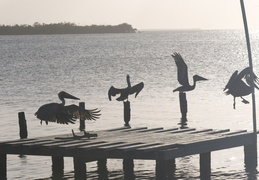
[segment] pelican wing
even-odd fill
[[[101,114],[100,115],[100,110],[96,109],[89,110],[85,109],[73,104],[74,105],[65,106],[63,107],[64,111],[73,116],[74,119],[87,120],[95,120],[99,118]]]
[[[139,93],[143,88],[144,87],[144,83],[142,82],[138,84],[133,86],[133,87],[130,88],[130,92],[128,93],[132,94],[137,93],[135,95],[135,99]]]
[[[230,78],[228,82],[225,87],[224,91],[227,89],[235,88],[235,85],[236,79],[238,76],[238,71],[235,71]]]
[[[180,84],[186,86],[184,85],[189,85],[188,76],[188,68],[186,64],[183,59],[179,53],[174,53],[172,56],[174,59],[177,67],[178,81]]]
[[[41,120],[41,121],[45,121],[47,125],[49,121],[50,122],[56,122],[62,124],[67,124],[71,123],[74,124],[75,118],[74,120],[73,115],[69,114],[65,111],[64,110],[62,105],[57,103],[49,103],[51,104],[46,104],[41,106],[35,114],[37,118]]]
[[[129,88],[120,89],[116,88],[115,89],[112,85],[108,92],[108,97],[111,102],[111,96],[117,96],[115,95],[119,94],[121,95],[115,100],[119,101],[122,101],[127,99],[129,94]]]
[[[118,89],[113,87],[114,86],[111,86],[108,92],[108,97],[111,102],[111,96],[116,96],[116,95],[121,93],[122,89]]]
[[[252,85],[257,89],[259,89],[258,84],[259,86],[259,81],[258,77],[254,74],[255,73],[251,71],[250,67],[248,67],[246,68],[240,72],[240,78],[244,78],[246,81],[246,82],[249,86],[253,86]]]

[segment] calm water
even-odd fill
[[[63,133],[70,133],[72,129],[77,129],[79,125],[60,125],[56,124],[40,125],[40,121],[35,118],[34,114],[40,105],[51,102],[58,102],[57,92],[63,90],[81,98],[80,102],[86,102],[86,108],[99,108],[102,112],[102,116],[97,122],[86,122],[87,130],[98,130],[123,126],[123,104],[114,100],[109,102],[107,94],[108,89],[112,86],[119,88],[126,87],[126,75],[130,74],[132,85],[142,82],[146,85],[137,98],[130,97],[131,105],[131,127],[163,127],[167,128],[176,127],[180,117],[178,94],[171,91],[178,86],[175,62],[171,56],[172,52],[178,52],[182,55],[189,67],[189,74],[191,81],[194,74],[198,74],[210,80],[199,83],[194,91],[187,93],[188,105],[188,127],[238,130],[243,129],[252,130],[251,104],[245,105],[237,98],[236,110],[232,109],[233,97],[225,95],[222,91],[231,74],[236,70],[241,70],[248,65],[247,53],[244,32],[240,30],[230,30],[226,31],[195,31],[145,32],[134,34],[69,35],[0,36],[0,60],[1,64],[0,79],[0,117],[1,121],[0,134],[0,140],[19,139],[18,117],[17,113],[23,111],[26,115],[29,137],[52,135]],[[51,179],[51,162],[49,157],[28,156],[20,157],[11,154],[8,158],[8,179]],[[213,179],[249,179],[244,169],[243,148],[234,148],[234,149],[215,152],[212,153],[212,171]],[[176,159],[177,168],[176,175],[179,179],[199,179],[199,162],[198,155]],[[136,179],[152,179],[155,175],[155,161],[149,161],[135,160],[135,171]],[[251,31],[251,41],[255,73],[259,75],[259,32]],[[123,179],[122,162],[118,160],[108,160],[109,179]],[[71,158],[65,158],[65,179],[73,179],[73,166]],[[97,179],[96,163],[87,163],[88,179]],[[67,103],[80,103],[77,101],[68,101]],[[246,98],[251,102],[251,96]]]

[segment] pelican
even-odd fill
[[[73,99],[78,100],[80,99],[76,97],[63,91],[62,91],[58,93],[58,98],[62,101],[61,104],[57,103],[52,103],[46,104],[41,106],[35,114],[36,117],[41,120],[41,125],[43,120],[47,125],[49,121],[50,122],[56,122],[60,124],[67,124],[71,123],[74,124],[76,120],[76,119],[85,120],[95,120],[99,118],[100,114],[99,115],[100,110],[95,109],[89,110],[87,110],[78,106],[73,104],[71,105],[65,106],[65,99]]]
[[[255,87],[257,89],[259,89],[257,85],[259,84],[259,80],[257,76],[251,71],[250,67],[248,67],[244,69],[238,74],[238,71],[235,71],[230,78],[228,82],[223,91],[225,91],[226,95],[227,95],[231,94],[234,98],[233,109],[235,109],[235,105],[236,103],[235,99],[236,97],[240,97],[241,98],[243,103],[248,104],[249,102],[245,99],[242,97],[252,93],[251,85]],[[242,80],[245,79],[245,81]]]
[[[209,80],[205,78],[198,75],[194,75],[193,78],[193,85],[191,85],[189,84],[188,75],[188,68],[186,64],[183,59],[179,53],[175,53],[171,56],[174,58],[177,68],[178,77],[178,81],[182,86],[179,87],[173,90],[173,92],[177,91],[181,92],[194,90],[196,85],[196,82],[198,81],[205,80]]]
[[[134,86],[131,86],[130,77],[128,74],[126,78],[127,82],[128,87],[127,85],[127,87],[123,89],[120,89],[114,88],[112,85],[108,92],[108,97],[111,102],[111,96],[117,96],[115,95],[120,94],[120,96],[115,100],[120,101],[128,100],[128,96],[131,94],[137,93],[135,95],[135,99],[139,93],[143,88],[144,87],[144,83],[142,82]]]

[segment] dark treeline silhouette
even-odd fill
[[[82,34],[103,33],[134,33],[138,30],[134,29],[130,24],[124,23],[117,25],[113,26],[109,25],[99,25],[83,26],[79,26],[74,23],[70,23],[64,22],[66,23],[42,24],[35,22],[33,26],[29,25],[13,25],[15,26],[1,25],[0,28],[0,35],[24,35],[45,34]]]

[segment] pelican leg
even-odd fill
[[[241,96],[242,102],[246,104],[249,104],[249,101],[248,101]]]
[[[72,128],[72,133],[74,138],[76,138],[77,137],[74,132]]]
[[[234,98],[233,109],[235,109],[235,103],[236,105],[235,96]]]

